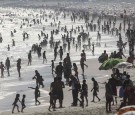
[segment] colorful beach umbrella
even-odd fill
[[[99,70],[106,70],[114,68],[114,65],[115,67],[118,63],[123,62],[125,61],[123,59],[115,58],[111,58],[103,62],[101,66],[100,65]]]
[[[128,106],[121,108],[117,113],[117,115],[135,115],[135,106]]]

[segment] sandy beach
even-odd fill
[[[68,90],[72,89],[68,86],[64,89],[64,101],[63,106],[66,107],[61,109],[57,108],[55,112],[49,112],[48,109],[48,105],[44,106],[42,106],[42,104],[38,108],[38,106],[34,108],[26,108],[24,112],[25,113],[19,113],[19,114],[15,112],[15,115],[108,115],[106,112],[105,111],[105,87],[104,82],[106,82],[108,78],[109,79],[111,72],[111,70],[103,71],[105,70],[101,71],[97,68],[101,65],[100,64],[97,59],[89,59],[85,62],[88,64],[88,68],[86,69],[85,70],[85,76],[87,81],[89,93],[88,95],[89,105],[88,107],[82,108],[78,106],[79,107],[71,107],[72,97],[71,91]],[[98,81],[99,85],[99,94],[98,92],[100,99],[101,97],[101,101],[99,102],[98,103],[97,99],[95,103],[91,102],[92,98],[92,93],[91,91],[92,87],[92,83],[91,78],[93,77]],[[116,112],[117,107],[119,107],[119,102],[118,100],[118,105],[113,106],[112,113],[110,114],[109,115],[114,115]],[[0,113],[0,115],[9,115],[11,114],[11,110],[9,111]],[[45,97],[43,102],[42,103],[48,103],[49,101],[49,97]],[[82,81],[81,70],[80,71],[80,67],[78,64],[79,70],[79,75],[80,81]],[[49,87],[44,87],[46,88],[42,90],[47,90],[49,93]],[[131,69],[130,72],[132,71],[133,74],[133,72]],[[118,99],[119,101],[119,98]],[[26,104],[27,106],[27,103]]]
[[[90,1],[89,4],[86,2],[82,3],[62,2],[61,4],[56,2],[53,3],[47,2],[28,1],[22,0],[16,2],[16,0],[11,1],[7,0],[2,5],[2,1],[0,1],[1,5],[0,10],[1,10],[0,15],[2,17],[0,27],[0,33],[4,39],[3,38],[3,43],[0,44],[0,60],[4,63],[6,58],[9,57],[11,61],[10,78],[7,74],[7,70],[5,70],[3,78],[0,78],[0,115],[11,115],[13,106],[12,105],[16,94],[20,94],[20,100],[23,94],[27,95],[26,96],[26,108],[24,109],[24,113],[17,113],[16,107],[13,115],[114,115],[117,113],[116,109],[118,109],[120,105],[119,91],[119,87],[117,87],[118,100],[118,104],[112,105],[112,113],[106,113],[105,84],[111,76],[112,70],[99,70],[101,63],[98,62],[98,57],[106,50],[109,57],[112,52],[118,51],[117,41],[119,40],[119,36],[114,35],[101,32],[101,43],[102,44],[98,45],[97,34],[98,29],[94,31],[90,31],[86,29],[85,20],[76,20],[76,22],[71,21],[70,13],[67,12],[67,16],[65,20],[63,11],[59,16],[54,10],[58,8],[66,10],[70,9],[72,11],[76,5],[76,10],[83,9],[85,12],[86,8],[91,14],[95,12],[100,14],[103,9],[107,8],[106,12],[109,11],[113,14],[113,10],[115,9],[118,16],[120,16],[120,13],[123,12],[124,6],[125,4],[118,3],[112,7],[112,3],[107,4],[94,2]],[[50,46],[51,32],[57,28],[56,26],[59,22],[57,21],[61,21],[61,30],[59,34],[54,34],[54,44],[60,40],[60,45],[62,48],[64,44],[62,36],[66,34],[62,29],[66,26],[69,32],[73,25],[75,29],[79,28],[84,25],[84,30],[89,33],[92,45],[94,43],[95,47],[94,56],[92,53],[92,47],[87,49],[87,42],[81,43],[80,48],[77,46],[78,50],[76,50],[76,42],[78,45],[78,36],[81,32],[73,33],[72,37],[75,38],[75,44],[71,44],[71,50],[67,51],[67,47],[63,54],[63,60],[70,51],[71,64],[76,63],[78,68],[80,82],[82,83],[83,79],[86,79],[86,83],[88,84],[88,107],[83,108],[79,106],[79,102],[77,107],[71,107],[72,99],[72,92],[71,87],[67,86],[67,84],[63,90],[64,92],[63,108],[57,108],[59,105],[57,100],[56,111],[48,111],[49,104],[49,100],[50,85],[56,75],[53,76],[51,72],[51,60],[54,60],[54,46],[52,49]],[[31,79],[35,76],[35,70],[38,70],[40,74],[43,78],[45,87],[40,89],[41,95],[39,98],[41,105],[35,106],[34,94],[34,90],[27,88],[36,86],[36,80]],[[28,53],[32,48],[33,44],[39,44],[45,39],[47,39],[47,46],[43,47],[41,52],[46,51],[47,62],[43,63],[42,57],[38,57],[37,52],[32,52],[32,64],[30,67],[28,64]],[[98,95],[101,100],[99,102],[97,98],[95,98],[95,102],[91,102],[93,98],[93,92],[90,91],[93,87],[93,83],[91,78],[95,78],[99,85],[99,90]],[[81,54],[83,49],[84,49],[87,56],[86,62],[85,62],[88,66],[88,68],[85,68],[84,77],[82,74],[80,63]],[[16,63],[18,58],[22,58],[21,73],[21,78],[18,77],[18,71],[17,73]],[[135,81],[134,75],[135,73],[134,68],[125,70],[129,73],[131,77],[131,80]],[[43,20],[40,21],[43,23],[37,24],[33,24],[32,19],[42,19],[42,13],[44,17],[45,16]],[[54,64],[55,68],[61,60],[60,59],[60,51],[57,51],[58,55],[56,60]],[[43,37],[38,38],[42,31],[45,26],[44,33],[49,35],[48,39]],[[23,36],[22,36],[25,31],[30,36],[28,40],[23,41]],[[125,35],[125,31],[122,31],[121,33],[123,40],[123,42],[128,42],[127,38]],[[129,54],[129,49],[128,44],[125,47],[124,53],[128,58]],[[115,28],[119,28],[120,23],[123,23],[122,19],[119,20],[119,17]],[[11,38],[11,32],[13,29],[18,31]],[[12,45],[12,39],[15,39],[16,45],[14,48]],[[92,23],[97,25],[97,18]],[[93,17],[90,16],[89,22],[93,20]],[[100,23],[102,24],[108,19],[105,19]],[[9,52],[7,46],[7,45],[11,46]],[[62,79],[65,84],[64,74]],[[51,26],[51,22],[55,22],[53,26]],[[55,20],[54,16],[58,18],[58,20],[54,21]],[[24,19],[27,19],[31,22],[29,23]],[[21,109],[21,105],[19,102],[19,109]],[[83,46],[86,46],[85,50]],[[121,69],[120,72],[124,72]],[[52,4],[48,7],[46,6]],[[130,6],[135,6],[131,4]],[[22,24],[24,26],[21,28]],[[80,93],[78,97],[80,98]]]

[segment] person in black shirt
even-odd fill
[[[82,94],[82,98],[81,96],[82,100],[83,106],[84,104],[84,96],[86,100],[86,106],[88,106],[88,87],[86,83],[86,80],[83,80],[82,88],[81,92]]]
[[[62,78],[63,69],[62,62],[61,63],[60,61],[58,66],[56,66],[56,73],[57,77],[61,77]]]
[[[64,100],[63,88],[65,88],[64,82],[60,80],[62,80],[62,78],[60,77],[56,78],[58,79],[56,83],[57,89],[56,88],[57,92],[57,98],[59,101],[59,108],[63,108],[63,98]]]
[[[107,84],[106,82],[105,88],[106,90],[105,94],[106,100],[106,112],[111,112],[111,103],[113,100],[113,96],[112,87],[110,83],[110,79]]]

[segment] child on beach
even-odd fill
[[[21,102],[19,98],[20,96],[20,94],[16,94],[16,96],[15,100],[12,105],[13,105],[12,113],[14,113],[14,110],[16,106],[18,111],[19,112],[20,112],[19,109],[19,107],[17,103],[19,102],[17,101]]]
[[[50,97],[50,105],[48,109],[50,111],[52,110],[50,110],[52,106],[53,111],[57,111],[55,109],[55,101],[54,103],[55,99],[54,101],[54,96],[52,92],[49,93]]]
[[[25,101],[26,95],[23,95],[22,102],[21,103],[22,107],[21,111],[22,113],[25,107],[26,109]]]

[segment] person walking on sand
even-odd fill
[[[82,50],[82,55],[84,58],[86,62],[86,54],[84,50]]]
[[[69,77],[72,73],[72,68],[71,70],[72,66],[71,61],[69,53],[67,53],[66,59],[65,57],[63,61],[64,71],[64,77],[66,80],[66,84],[70,83],[69,82]]]
[[[1,33],[0,34],[0,43],[4,42],[3,41],[3,39]]]
[[[21,61],[20,57],[17,61],[17,69],[19,76],[20,78],[21,76],[21,72],[20,74],[21,66]]]
[[[40,45],[37,47],[37,50],[38,58],[42,57],[41,56],[41,51],[42,49]]]
[[[73,69],[75,73],[74,75],[77,79],[79,83],[78,72],[78,68],[76,64],[77,63],[73,63]]]
[[[56,107],[57,94],[57,82],[58,80],[57,79],[59,78],[55,77],[54,80],[50,85],[50,92],[51,92],[53,96],[54,108]]]
[[[52,92],[49,93],[50,99],[50,105],[48,109],[50,112],[52,107],[53,111],[57,111],[55,109],[55,104],[54,100],[55,102],[55,97]]]
[[[82,88],[81,93],[82,91],[82,102],[84,106],[84,97],[86,100],[86,108],[88,105],[88,85],[86,84],[86,80],[83,80]]]
[[[10,75],[9,69],[11,66],[10,65],[10,61],[8,56],[5,63],[5,64],[7,71],[9,77]]]
[[[61,45],[60,47],[60,51],[59,49],[60,56],[60,60],[64,59],[63,58],[63,50]]]
[[[37,70],[35,70],[35,76],[31,79],[36,79],[36,84],[39,88],[40,86],[41,84],[43,89],[44,86],[43,82],[44,80]]]
[[[71,80],[69,82],[69,86],[73,87],[72,88],[72,93],[73,101],[72,106],[77,106],[78,98],[79,84],[77,79],[72,75],[70,77]]]
[[[12,105],[13,105],[12,113],[14,113],[14,110],[16,106],[19,113],[20,112],[19,109],[19,107],[17,103],[18,103],[18,100],[21,104],[20,98],[19,100],[20,94],[16,94],[16,96],[15,100]]]
[[[12,47],[15,46],[15,42],[13,38],[12,41]]]
[[[52,71],[52,75],[53,74],[55,66],[54,65],[54,60],[51,60],[51,66],[50,66]]]
[[[31,65],[32,60],[31,49],[28,54],[28,66]]]
[[[94,78],[90,79],[93,81],[93,87],[91,91],[92,92],[93,90],[93,100],[90,102],[95,102],[95,97],[97,97],[100,102],[100,98],[98,96],[97,92],[99,92],[99,86],[97,82]]]
[[[39,89],[41,84],[42,88],[44,88],[44,83],[43,82],[44,80],[42,76],[40,74],[39,85]]]
[[[60,80],[62,80],[62,78],[60,77],[58,77],[58,81],[56,82],[57,86],[57,97],[59,101],[59,108],[63,108],[63,99],[64,97],[63,92],[63,88],[65,88],[64,82]]]
[[[46,52],[45,50],[43,53],[43,64],[44,64],[45,60],[47,64]]]
[[[93,42],[92,44],[92,54],[94,57],[95,53],[94,55],[95,50],[95,46]]]
[[[56,46],[54,49],[54,61],[56,61],[58,51],[57,53],[57,51],[58,47]]]
[[[111,103],[113,100],[113,96],[112,87],[110,81],[110,79],[107,84],[106,82],[105,89],[106,93],[105,91],[106,103],[106,112],[111,112]]]
[[[81,56],[80,63],[82,71],[82,75],[84,75],[84,66],[88,67],[89,66],[84,63],[85,59],[85,58],[81,52]]]
[[[39,96],[40,98],[40,91],[38,86],[36,86],[36,88],[31,87],[27,87],[35,90],[35,93],[34,91],[35,99],[35,104],[36,106],[38,102],[39,106],[41,104],[38,99]]]
[[[58,66],[56,66],[56,74],[57,76],[55,77],[61,77],[62,78],[63,69],[62,62],[61,63],[60,61]]]
[[[25,107],[26,109],[25,101],[26,95],[23,95],[23,97],[21,103],[22,107],[21,111],[22,113]]]
[[[39,86],[39,81],[38,80],[40,76],[40,74],[36,69],[35,72],[35,76],[31,79],[36,79],[36,85]]]
[[[8,43],[8,47],[7,48],[9,52],[10,50],[10,45]]]
[[[1,62],[0,66],[1,72],[1,78],[4,77],[4,70],[5,68],[3,63]]]

